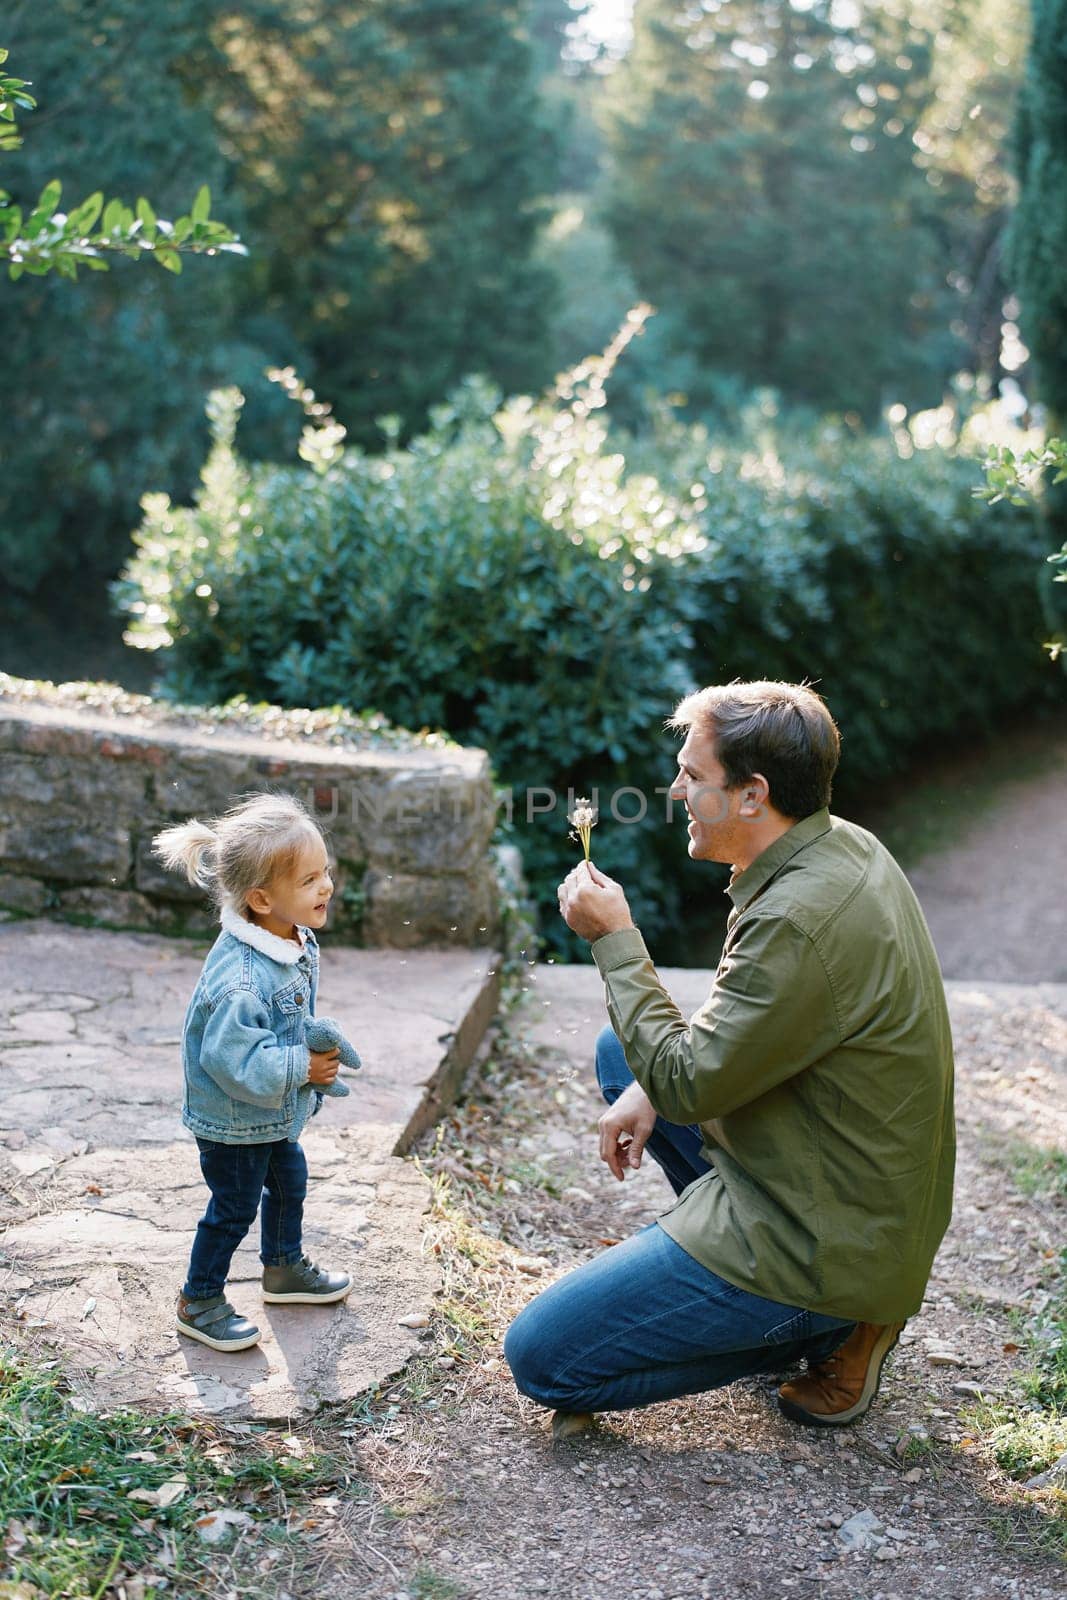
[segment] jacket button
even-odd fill
[[[295,997],[295,1003],[299,1005],[303,1004],[304,1000],[304,996],[301,994],[297,994]]]

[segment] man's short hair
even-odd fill
[[[744,784],[759,772],[768,782],[770,804],[781,814],[796,821],[830,805],[832,780],[839,761],[840,734],[823,698],[808,686],[770,681],[756,681],[707,686],[681,699],[665,726],[681,733],[694,726],[711,736],[729,790]]]

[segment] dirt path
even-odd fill
[[[1046,771],[999,784],[955,842],[919,860],[907,870],[928,918],[946,977],[1017,982],[1067,982],[1067,737],[1048,736],[1045,748],[1048,764]],[[948,796],[931,792],[929,806],[946,806]],[[980,800],[981,779],[971,776],[969,782]]]

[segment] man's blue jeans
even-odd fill
[[[540,1294],[518,1317],[505,1336],[505,1354],[519,1390],[545,1406],[572,1412],[624,1409],[716,1388],[748,1375],[785,1370],[802,1359],[823,1360],[850,1332],[854,1323],[771,1301],[736,1287],[701,1265],[654,1223],[573,1272]],[[677,1193],[710,1168],[700,1154],[701,1130],[659,1120],[645,1148],[662,1167]],[[596,1041],[596,1071],[603,1096],[610,1105],[634,1081],[615,1033],[607,1026]]]
[[[302,1255],[302,1217],[307,1185],[307,1163],[298,1142],[282,1140],[264,1144],[233,1145],[197,1138],[201,1169],[212,1196],[194,1238],[184,1295],[193,1300],[209,1299],[223,1293],[232,1257],[260,1212],[262,1264],[266,1265],[292,1265]]]

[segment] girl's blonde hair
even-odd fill
[[[306,808],[292,796],[264,793],[247,797],[207,824],[196,819],[165,829],[153,839],[152,850],[169,870],[183,870],[191,883],[209,891],[217,904],[244,913],[249,890],[265,886],[293,867],[302,846],[313,837],[322,840],[322,833]]]

